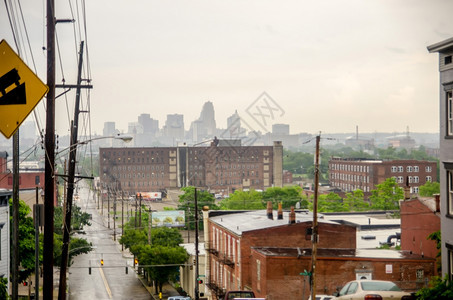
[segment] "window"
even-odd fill
[[[426,182],[431,182],[432,181],[432,177],[430,176],[426,176]]]
[[[449,215],[453,215],[453,169],[449,169],[451,170],[447,170],[447,180],[448,186],[447,203],[448,209],[447,214]]]
[[[396,166],[392,166],[391,169],[391,171],[392,173],[397,172],[397,167]]]
[[[398,172],[403,172],[404,168],[403,170],[403,166],[398,166]]]
[[[406,172],[412,172],[412,166],[407,166],[406,170],[408,171]]]
[[[432,167],[430,166],[426,166],[425,169],[426,172],[432,172]]]
[[[419,166],[414,166],[414,172],[419,172]]]
[[[446,135],[449,136],[453,135],[453,110],[452,103],[453,105],[452,91],[448,91],[446,95],[447,107],[447,117],[446,115],[447,121],[447,130]]]
[[[447,273],[450,281],[453,280],[453,245],[446,243],[446,246],[448,254],[447,258],[448,260],[448,266]]]

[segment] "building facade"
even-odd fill
[[[206,189],[212,192],[228,195],[238,189],[264,189],[274,186],[281,187],[283,183],[283,147],[281,142],[275,142],[273,146],[253,146],[245,147],[235,144],[230,144],[215,140],[207,147],[154,147],[132,148],[100,148],[100,182],[102,187],[111,187],[132,193],[184,187],[189,186],[195,186]]]
[[[440,78],[439,87],[440,129],[440,175],[441,199],[440,203],[441,215],[442,249],[442,274],[448,274],[451,281],[453,278],[453,59],[453,37],[432,45],[427,48],[430,53],[439,53],[439,66]]]
[[[438,253],[437,245],[436,241],[428,239],[428,236],[433,233],[440,230],[440,211],[439,194],[434,198],[430,197],[423,198],[407,199],[400,202],[401,230],[401,249],[406,250],[419,255],[435,258]]]
[[[429,161],[407,160],[392,160],[388,161],[378,160],[354,159],[346,159],[332,157],[329,162],[329,182],[331,186],[340,188],[343,191],[348,192],[360,189],[366,193],[376,188],[376,185],[381,183],[387,179],[393,177],[400,186],[404,188],[407,179],[411,189],[411,193],[417,194],[419,191],[419,186],[423,185],[427,182],[432,182],[437,181],[437,163]]]
[[[278,245],[278,247],[311,248],[311,240],[310,229],[312,225],[313,215],[306,210],[288,213],[261,210],[248,212],[238,211],[204,211],[204,233],[206,252],[206,283],[208,299],[221,299],[227,290],[252,290],[258,294],[258,290],[254,288],[255,274],[252,268],[255,262],[252,258],[252,252],[255,247],[266,247],[270,245]],[[340,224],[335,222],[319,219],[319,247],[327,248],[333,245],[337,248],[347,249],[356,247],[356,227]],[[274,265],[275,269],[282,266]]]

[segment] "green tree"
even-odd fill
[[[432,277],[430,282],[430,286],[420,289],[416,294],[416,299],[422,300],[426,300],[437,299],[442,300],[453,299],[453,281],[449,279],[447,274],[443,280],[437,276]]]
[[[75,205],[72,206],[71,227],[71,231],[77,231],[82,230],[85,225],[91,226],[90,219],[91,219],[91,215],[85,212],[82,212],[81,208]],[[63,233],[63,220],[64,216],[63,211],[63,207],[57,206],[54,210],[54,221],[55,233],[62,235]]]
[[[155,282],[156,293],[161,292],[162,290],[162,285],[169,280],[174,280],[179,273],[179,268],[178,264],[182,264],[186,263],[189,257],[185,249],[179,246],[174,247],[170,246],[156,245],[144,245],[137,257],[138,257],[140,264],[146,266],[145,268],[150,276]],[[154,267],[149,267],[153,265],[157,265]],[[172,265],[170,266],[161,266],[163,265]]]
[[[195,207],[195,188],[194,186],[180,188],[185,193],[179,196],[179,200],[178,209],[186,211],[186,227],[191,229],[195,229],[195,219],[194,215]],[[211,210],[215,210],[219,209],[215,203],[215,199],[213,195],[207,191],[203,190],[197,189],[197,198],[198,210],[200,211],[204,206],[208,206]],[[201,221],[198,229],[203,230],[203,224]],[[201,218],[198,219],[201,220]]]
[[[308,202],[302,195],[302,188],[299,186],[286,186],[284,187],[273,187],[269,188],[264,191],[262,196],[263,206],[265,207],[266,203],[270,200],[273,204],[273,208],[277,210],[278,203],[282,203],[282,207],[285,209],[289,209],[291,206],[295,206],[297,202],[300,202],[302,208],[308,208]]]
[[[230,194],[228,198],[222,200],[219,205],[221,209],[228,210],[254,210],[265,209],[266,207],[262,200],[264,193],[253,190],[247,191],[237,190],[232,194]]]
[[[364,194],[362,190],[359,189],[355,190],[351,193],[351,192],[346,193],[345,197],[343,200],[343,204],[345,211],[365,211],[369,209],[369,205],[364,199]]]
[[[397,210],[399,207],[399,200],[403,199],[404,193],[403,189],[399,186],[395,179],[393,178],[388,178],[383,182],[381,184],[377,184],[375,189],[371,191],[370,201],[372,209],[381,210]]]
[[[18,264],[21,266],[18,276],[19,278],[19,282],[23,282],[34,272],[35,268],[35,234],[33,218],[29,216],[31,212],[30,208],[24,201],[20,200],[19,203],[19,219],[18,238],[19,240],[18,249],[12,249],[11,256],[14,250],[19,252]],[[13,230],[12,221],[12,216],[10,217],[11,229],[11,245],[12,243],[12,228]],[[42,242],[40,245],[40,262],[42,262]],[[12,211],[12,198],[9,202],[10,207],[10,211]],[[12,262],[12,259],[9,261]]]
[[[342,200],[342,199],[339,195],[332,192],[328,194],[323,194],[318,196],[318,211],[321,212],[338,212],[347,211],[343,205]],[[313,203],[310,203],[310,208],[312,211],[313,207]]]
[[[0,278],[0,299],[9,299],[8,291],[7,290],[7,286],[8,282],[7,278],[3,277],[4,278]]]
[[[68,261],[68,266],[72,265],[74,257],[79,255],[89,253],[92,249],[92,243],[82,238],[77,238],[71,237],[69,242]],[[54,266],[61,266],[61,257],[63,244],[62,235],[54,233]]]
[[[440,186],[439,182],[430,182],[428,181],[423,185],[419,187],[419,194],[420,196],[429,197],[433,196],[435,194],[439,194],[440,192]]]

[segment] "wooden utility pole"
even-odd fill
[[[44,224],[43,269],[43,299],[53,299],[53,271],[54,259],[53,255],[54,247],[54,198],[55,192],[54,179],[55,157],[55,78],[55,0],[47,0],[46,14],[47,32],[47,85],[49,89],[47,94],[46,109],[45,159],[45,192],[44,215],[45,220]]]
[[[195,211],[194,215],[195,219],[195,278],[196,276],[195,289],[194,293],[195,295],[195,300],[199,299],[199,264],[198,243],[198,207],[197,192],[197,188],[195,188],[194,193],[194,201]]]
[[[311,299],[316,299],[316,258],[317,254],[318,232],[318,223],[317,219],[318,199],[319,177],[319,154],[320,134],[316,138],[316,143],[315,166],[315,179],[313,207],[313,217],[312,240],[312,257],[311,280]]]
[[[65,208],[63,235],[63,241],[61,257],[59,290],[58,299],[62,300],[66,299],[66,277],[69,255],[69,248],[71,227],[72,209],[75,180],[75,175],[78,133],[78,124],[80,109],[79,110],[80,102],[80,89],[82,70],[82,63],[84,43],[83,40],[80,45],[78,72],[76,99],[75,104],[74,119],[71,123],[72,126],[71,131],[71,139],[69,155],[69,162],[67,186],[66,199],[64,208]]]
[[[124,193],[122,189],[121,192],[121,200],[122,206],[121,204],[122,212],[122,225],[121,229],[122,227],[121,234],[122,232],[121,236],[125,235],[124,234]],[[121,248],[122,252],[124,250],[124,246],[122,242],[121,244]]]

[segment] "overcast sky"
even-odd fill
[[[218,127],[226,128],[226,119],[237,110],[250,129],[270,130],[270,123],[289,123],[291,133],[306,132],[313,133],[354,132],[357,124],[361,132],[403,132],[407,127],[414,132],[438,132],[439,94],[438,54],[429,54],[426,47],[453,36],[453,0],[318,0],[314,1],[238,0],[222,1],[88,0],[86,4],[88,47],[93,89],[91,93],[91,109],[92,131],[101,134],[104,122],[115,121],[118,129],[127,130],[127,122],[136,122],[139,114],[148,113],[163,127],[167,114],[184,114],[186,131],[199,114],[205,101],[213,101]],[[45,54],[40,48],[45,44],[44,5],[38,1],[21,1],[40,78],[46,81]],[[72,25],[58,23],[58,35],[66,82],[75,84],[77,67],[69,61],[77,57]],[[267,92],[276,113],[264,123],[252,117],[251,109],[261,106],[259,96]],[[57,128],[61,135],[67,132],[68,114],[64,97],[60,97],[57,106]],[[14,45],[5,7],[2,2],[0,16],[0,37]],[[57,19],[71,18],[68,2],[57,1]],[[74,94],[68,93],[68,106],[72,107]],[[61,68],[57,67],[58,80],[61,80]]]

